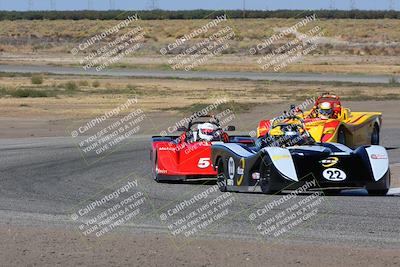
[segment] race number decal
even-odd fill
[[[235,163],[233,158],[231,156],[228,161],[228,170],[229,178],[232,179],[234,178],[235,172]]]
[[[347,177],[346,173],[343,171],[339,169],[335,168],[328,168],[323,171],[323,177],[328,180],[333,181],[342,181],[346,179]]]
[[[198,162],[198,167],[202,169],[206,168],[210,166],[210,158],[200,158]]]

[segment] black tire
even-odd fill
[[[388,192],[390,188],[391,180],[391,175],[389,170],[388,172],[383,179],[382,177],[382,179],[378,182],[373,184],[369,187],[367,185],[367,190],[369,195],[374,196],[385,196]]]
[[[227,192],[227,180],[225,175],[224,170],[223,160],[221,158],[218,162],[217,169],[217,183],[218,187],[221,192]]]
[[[379,145],[380,141],[380,130],[378,125],[376,124],[375,123],[372,134],[371,135],[371,145]]]
[[[272,190],[270,184],[270,179],[272,170],[271,167],[273,165],[268,165],[265,163],[269,162],[269,158],[268,156],[264,156],[262,160],[261,166],[260,169],[260,179],[259,183],[261,188],[262,193],[267,194],[274,194],[278,192],[280,192],[276,190]]]
[[[152,176],[155,182],[156,181],[158,183],[160,183],[160,179],[159,181],[158,176],[156,172],[157,162],[157,153],[155,153],[154,160],[152,159],[153,160],[152,175]]]
[[[337,142],[341,144],[346,145],[346,135],[345,128],[342,126],[341,125],[338,131],[338,133]]]

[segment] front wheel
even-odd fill
[[[338,143],[345,145],[346,145],[346,134],[345,130],[343,126],[341,126],[338,131],[338,139],[337,137]]]
[[[371,135],[371,145],[379,145],[380,141],[380,133],[379,126],[376,124],[375,123],[373,130],[373,131]]]
[[[270,178],[271,180],[271,175],[272,169],[271,171],[272,165],[266,163],[269,162],[269,158],[266,156],[265,155],[262,159],[262,161],[260,169],[260,178],[259,182],[261,189],[262,193],[267,194],[274,194],[280,191],[273,190],[271,189],[271,185]]]
[[[217,183],[218,187],[221,192],[227,192],[227,180],[225,175],[224,172],[223,160],[221,158],[218,162],[217,169]]]
[[[389,170],[388,173],[379,181],[367,187],[368,194],[372,196],[385,196],[388,192],[390,188],[391,180],[391,175]]]
[[[158,161],[157,157],[157,153],[153,154],[153,152],[151,152],[151,156],[155,155],[154,156],[153,163],[152,174],[153,180],[159,183],[160,183],[160,180],[158,179],[157,168]]]

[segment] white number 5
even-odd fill
[[[202,168],[206,168],[210,166],[210,158],[200,158],[198,162],[198,167],[204,169]]]

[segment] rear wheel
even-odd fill
[[[343,126],[341,126],[338,131],[338,137],[337,139],[338,143],[345,145],[346,145],[346,135],[345,130]]]
[[[367,187],[368,194],[374,196],[385,196],[389,190],[390,189],[391,179],[391,175],[389,170],[388,172],[384,178],[383,178],[379,181]]]
[[[379,126],[376,124],[375,123],[373,130],[373,131],[371,135],[371,145],[379,145],[380,141],[380,133]]]
[[[223,160],[221,158],[218,162],[217,169],[217,183],[218,187],[221,192],[226,192],[227,190],[227,180],[225,175],[224,172]]]

